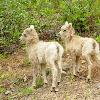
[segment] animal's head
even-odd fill
[[[35,30],[33,25],[29,26],[31,27],[25,29],[22,34],[20,38],[21,41],[28,43],[36,39],[38,39],[38,36],[36,30]]]
[[[72,23],[68,23],[67,20],[65,23],[61,28],[60,32],[59,32],[62,39],[70,38],[70,37],[74,35],[75,31],[73,27],[72,28]]]

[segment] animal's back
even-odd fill
[[[99,44],[96,42],[97,41],[91,38],[84,38],[83,46],[82,49],[82,53],[85,54],[98,54],[99,52]]]
[[[46,64],[47,60],[51,61],[49,60],[55,60],[53,61],[57,60],[58,55],[58,51],[60,50],[57,49],[62,49],[60,51],[62,51],[61,53],[63,54],[63,47],[57,42],[46,42],[40,41],[37,45],[36,53],[39,61],[39,63],[44,63],[45,62]]]

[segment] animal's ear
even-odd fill
[[[34,25],[30,25],[30,31],[34,30]]]
[[[68,25],[68,22],[66,20],[65,25]]]
[[[72,28],[72,34],[70,35],[74,35],[75,33],[75,31],[73,27]]]
[[[34,25],[30,25],[30,29],[33,30],[34,29]]]
[[[69,23],[69,27],[71,28],[72,27],[72,23]]]
[[[69,28],[71,35],[71,36],[75,34],[75,31],[73,27],[72,28],[72,23],[69,23]]]

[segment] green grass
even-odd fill
[[[0,59],[5,59],[9,56],[5,53],[1,53],[3,54],[0,54]]]
[[[36,89],[42,87],[44,83],[42,78],[40,77],[39,76],[36,80]]]
[[[29,87],[25,87],[27,88],[21,88],[19,93],[21,94],[19,95],[29,95],[33,93],[33,88]]]
[[[72,74],[70,74],[69,77],[70,82],[73,83],[75,80],[75,76]]]
[[[25,66],[29,66],[30,64],[30,63],[27,57],[26,57],[23,62],[23,63]]]
[[[6,90],[4,87],[0,87],[0,93],[4,93]]]

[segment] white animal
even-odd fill
[[[92,58],[96,58],[95,59],[99,64],[100,56],[99,45],[93,38],[81,37],[77,35],[75,35],[75,31],[73,27],[72,28],[72,23],[65,22],[65,24],[61,27],[61,31],[59,32],[62,39],[64,43],[66,51],[70,51],[71,55],[72,54],[74,66],[73,67],[73,73],[76,77],[77,72],[79,72],[80,66],[80,56],[83,56],[87,62],[88,64],[88,73],[87,80],[88,82],[91,78],[91,69],[93,65],[91,61]]]
[[[28,56],[31,63],[33,67],[33,81],[32,85],[34,86],[36,85],[35,80],[36,82],[36,77],[38,70],[38,69],[40,66],[42,70],[43,80],[44,78],[44,83],[46,83],[47,85],[46,70],[46,69],[48,65],[51,69],[52,73],[52,91],[57,91],[57,82],[58,84],[61,80],[61,73],[63,72],[62,69],[62,57],[64,50],[62,46],[57,42],[47,42],[39,41],[39,38],[37,33],[33,25],[32,24],[29,28],[25,29],[20,38],[20,40],[24,41],[26,44]]]

